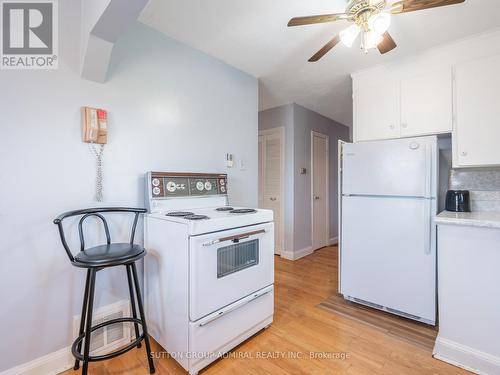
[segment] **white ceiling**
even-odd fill
[[[352,125],[352,109],[350,73],[356,71],[398,59],[432,47],[500,26],[500,0],[467,0],[462,4],[394,16],[390,31],[398,45],[397,49],[383,56],[376,51],[366,55],[354,47],[349,49],[340,44],[317,63],[307,63],[308,59],[338,32],[347,25],[346,21],[290,28],[286,27],[288,20],[296,16],[343,12],[346,0],[151,0],[139,20],[175,39],[202,51],[260,79],[259,106],[261,110],[293,102],[300,104],[348,126]]]

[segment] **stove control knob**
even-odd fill
[[[221,186],[220,189],[221,192],[224,193],[226,192],[226,188],[223,186]]]
[[[157,186],[159,186],[160,182],[161,181],[157,178],[154,178],[152,181],[152,185],[156,187]]]
[[[198,181],[196,184],[196,187],[198,191],[203,191],[204,189],[204,183],[202,181]]]
[[[225,185],[225,180],[224,179],[220,179],[220,185],[223,186]]]
[[[154,187],[153,190],[153,194],[155,195],[159,195],[160,193],[160,188],[158,187]]]
[[[169,181],[166,186],[167,190],[172,193],[175,192],[176,188],[176,186],[175,182],[171,181]]]
[[[212,183],[210,181],[206,181],[204,185],[206,190],[209,191],[212,189]]]

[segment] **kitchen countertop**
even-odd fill
[[[471,226],[487,228],[496,228],[500,229],[500,212],[469,212],[461,213],[444,211],[437,215],[435,219],[435,223],[439,225],[445,224],[446,225],[454,225]]]

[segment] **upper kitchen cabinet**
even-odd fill
[[[396,76],[389,73],[385,73],[378,76],[375,83],[372,77],[354,77],[354,141],[361,141],[447,133],[452,132],[452,69],[450,67],[415,73],[400,73]]]
[[[355,141],[379,140],[382,139],[397,138],[400,136],[399,113],[399,85],[395,80],[381,83],[362,83],[355,85],[354,96],[354,125],[353,132]]]
[[[455,117],[453,161],[455,167],[467,167],[500,165],[500,55],[485,58],[457,65],[455,69]]]
[[[401,79],[401,136],[406,137],[431,134],[448,133],[452,132],[452,72],[451,68],[445,68]]]

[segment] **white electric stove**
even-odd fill
[[[274,228],[272,211],[268,210],[228,206],[227,193],[227,176],[223,174],[201,174],[149,172],[146,176],[146,203],[150,212],[145,216],[145,246],[149,254],[145,259],[145,301],[149,332],[158,343],[190,373],[194,374],[260,330],[270,325],[273,319],[274,252]]]

